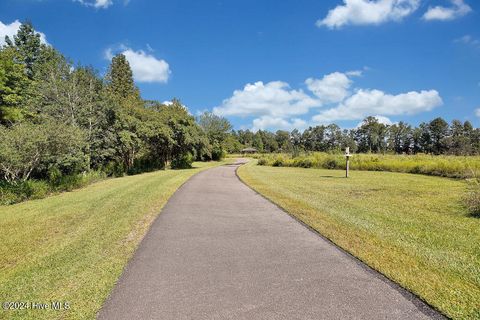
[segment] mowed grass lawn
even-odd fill
[[[0,302],[13,301],[47,303],[53,301],[70,302],[70,309],[65,311],[43,310],[29,310],[17,311],[0,309],[0,319],[94,319],[95,315],[110,292],[130,257],[164,204],[182,183],[199,171],[220,163],[195,163],[195,169],[160,171],[127,177],[106,180],[75,191],[61,194],[44,199],[31,201],[9,206],[0,206]]]
[[[254,162],[240,167],[238,173],[242,180],[335,243],[396,282],[413,292],[448,316],[457,319],[480,319],[480,218],[469,217],[461,202],[467,187],[465,181],[436,177],[400,173],[353,171],[349,179],[344,178],[344,171],[313,169],[256,166]]]

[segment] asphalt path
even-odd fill
[[[442,317],[417,298],[370,269],[294,219],[279,208],[252,190],[238,179],[235,172],[238,165],[226,165],[204,171],[191,178],[172,196],[141,243],[99,314],[98,319],[120,320],[125,319],[287,319],[429,319]]]

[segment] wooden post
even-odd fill
[[[349,147],[346,147],[345,153],[346,161],[346,178],[350,177],[349,176],[349,159],[350,155],[349,151]]]
[[[349,176],[349,156],[346,156],[346,178],[350,177]]]

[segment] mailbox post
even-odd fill
[[[349,176],[349,159],[351,155],[349,151],[349,147],[346,147],[345,151],[346,165],[346,178],[350,177]]]

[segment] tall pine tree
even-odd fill
[[[40,34],[36,32],[33,26],[30,22],[22,23],[16,35],[13,36],[13,41],[7,36],[5,37],[5,41],[8,47],[13,47],[20,53],[21,59],[25,66],[28,77],[32,80],[34,73],[34,66],[37,61],[41,56],[41,52],[45,45],[42,45],[41,40]]]
[[[134,85],[133,74],[130,65],[126,58],[124,54],[118,54],[113,58],[108,72],[106,76],[108,90],[112,95],[121,99],[134,98],[139,98],[140,96],[138,88]]]

